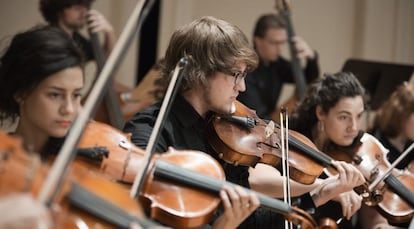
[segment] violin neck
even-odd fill
[[[317,150],[311,147],[310,147],[292,135],[289,134],[289,140],[288,138],[289,145],[299,150],[312,159],[321,164],[325,166],[332,166],[332,163],[333,159],[329,156],[324,153]]]
[[[218,195],[224,186],[236,186],[235,184],[225,181],[216,179],[206,175],[187,169],[166,161],[160,159],[156,161],[154,172],[154,176],[187,185],[193,187],[199,188],[201,190],[207,191],[213,194]],[[263,207],[280,214],[285,215],[291,214],[293,211],[289,205],[280,200],[272,198],[262,194],[258,193],[246,188],[242,188],[247,192],[253,192],[258,198],[262,207]]]

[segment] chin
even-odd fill
[[[58,138],[62,138],[66,136],[68,132],[67,128],[66,130],[56,130],[49,134],[50,137]]]
[[[344,139],[337,145],[339,145],[344,147],[349,146],[353,143],[353,139],[348,139],[350,140],[346,139]]]

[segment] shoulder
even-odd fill
[[[133,126],[139,123],[146,123],[152,126],[154,125],[155,121],[160,109],[160,105],[161,104],[157,103],[137,113],[125,124],[124,131],[128,129],[129,129],[130,126]]]

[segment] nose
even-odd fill
[[[245,80],[247,79],[243,78],[242,78],[239,83],[238,83],[235,85],[236,89],[240,92],[244,92],[246,89],[246,85]]]
[[[349,128],[350,131],[358,131],[359,129],[359,119],[355,118],[354,117],[351,121]]]
[[[70,96],[67,96],[63,102],[63,103],[60,110],[62,114],[70,114],[74,113],[76,108],[75,101],[74,102]]]

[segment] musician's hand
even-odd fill
[[[107,58],[114,47],[116,40],[116,38],[114,30],[112,26],[107,20],[99,11],[92,9],[88,11],[88,27],[91,33],[103,32],[105,36],[104,48]]]
[[[297,51],[297,55],[302,58],[313,59],[314,59],[316,55],[314,50],[308,45],[304,39],[298,36],[296,36],[292,38],[295,44],[296,49]]]
[[[365,181],[365,179],[362,173],[354,166],[352,164],[341,161],[333,161],[332,163],[336,168],[338,172],[338,190],[341,192],[345,192],[353,190],[353,188],[362,185]]]
[[[10,229],[17,228],[40,228],[44,229],[48,228],[52,228],[52,221],[51,216],[47,208],[42,204],[33,199],[29,194],[14,194],[9,196],[3,197],[0,200],[0,228],[6,228]]]
[[[234,188],[230,187],[225,187],[221,190],[220,195],[224,208],[224,212],[215,222],[211,228],[225,228],[223,229],[231,228],[235,228],[243,222],[259,205],[259,201],[256,196],[252,193],[247,193],[241,188],[238,186]]]
[[[322,181],[319,186],[310,192],[311,195],[314,202],[315,206],[320,206],[324,204],[328,201],[335,198],[340,194],[346,192],[353,191],[353,188],[363,184],[365,180],[363,176],[359,170],[352,165],[348,163],[344,162],[333,161],[332,163],[336,168],[339,174],[334,176],[333,175]]]
[[[95,33],[100,32],[109,33],[113,33],[113,28],[112,26],[107,20],[99,11],[92,9],[90,10],[89,10],[87,19],[88,25],[88,29],[89,27],[90,31]]]
[[[334,200],[340,203],[342,207],[342,212],[344,217],[349,220],[361,207],[362,199],[362,197],[357,194],[357,193],[353,191],[348,191],[350,192],[346,192],[342,193],[333,199]]]

